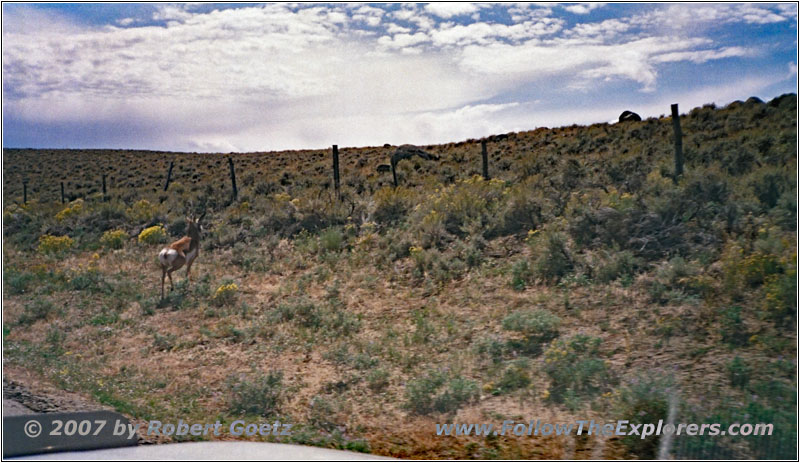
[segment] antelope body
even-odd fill
[[[200,219],[195,220],[191,218],[187,218],[187,235],[169,245],[161,250],[158,255],[159,262],[162,270],[161,293],[161,298],[164,299],[164,289],[165,277],[169,277],[171,289],[174,289],[171,273],[181,268],[186,265],[186,272],[187,278],[191,283],[191,277],[190,273],[192,264],[198,255],[200,242]]]

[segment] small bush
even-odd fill
[[[460,237],[467,236],[473,231],[487,232],[497,221],[497,210],[504,200],[504,191],[507,191],[503,181],[496,179],[486,181],[480,176],[476,175],[468,179],[458,181],[454,184],[437,189],[423,202],[415,210],[419,225],[417,230],[425,247],[425,241],[438,246],[442,245],[445,236],[454,235]]]
[[[312,302],[304,299],[300,299],[288,304],[281,304],[275,309],[271,315],[271,320],[279,322],[293,321],[300,326],[308,328],[318,328],[322,326],[322,317],[320,309]]]
[[[322,250],[330,252],[337,252],[342,249],[344,241],[344,237],[341,231],[334,228],[326,230],[320,234],[320,246]]]
[[[628,420],[631,424],[652,423],[657,423],[661,420],[667,421],[671,401],[673,407],[678,407],[678,390],[671,376],[666,376],[657,372],[648,372],[629,379],[617,389],[614,399],[613,406],[615,414],[619,419]],[[622,442],[638,459],[656,459],[659,441],[659,436],[650,436],[646,439],[631,435],[622,438]]]
[[[4,277],[5,287],[9,295],[13,295],[24,294],[28,289],[32,282],[37,279],[36,275],[26,272],[17,270],[13,268],[7,268],[4,272]]]
[[[74,201],[70,203],[70,205],[56,214],[55,218],[60,222],[70,218],[78,216],[83,211],[84,207],[84,200],[79,198]]]
[[[29,325],[34,323],[37,321],[45,319],[56,310],[56,309],[53,303],[47,300],[39,299],[35,299],[31,303],[25,304],[23,312],[17,321],[18,325]]]
[[[454,375],[441,371],[436,371],[424,377],[413,380],[408,383],[405,394],[406,398],[405,408],[415,414],[422,415],[434,413],[452,413],[459,409],[463,404],[471,402],[477,399],[479,395],[479,389],[475,382],[464,378],[459,375]]]
[[[652,302],[665,303],[673,299],[679,299],[682,297],[691,296],[697,293],[699,289],[697,283],[700,283],[695,277],[699,272],[695,264],[688,262],[681,257],[675,257],[667,262],[663,263],[657,268],[655,278],[650,284],[648,289],[650,296]]]
[[[532,381],[528,371],[530,367],[528,360],[524,358],[513,362],[505,369],[500,379],[495,386],[492,394],[499,394],[508,393],[520,389],[528,388]]]
[[[369,389],[375,392],[380,392],[384,390],[390,383],[390,375],[387,371],[380,368],[371,370],[367,375],[366,378]]]
[[[782,194],[788,187],[789,182],[786,177],[786,173],[778,169],[762,169],[759,174],[751,183],[755,195],[759,200],[767,209],[771,209],[777,205],[778,201]]]
[[[512,265],[512,281],[511,283],[513,288],[518,291],[523,291],[534,276],[527,259],[521,259]]]
[[[246,378],[229,378],[228,383],[231,394],[229,409],[232,413],[270,417],[278,413],[284,398],[283,373],[279,371],[271,371],[266,375],[261,374],[252,379]]]
[[[546,310],[539,309],[530,311],[517,311],[509,315],[503,319],[502,325],[505,330],[517,332],[524,337],[521,341],[510,341],[509,346],[527,353],[536,354],[540,353],[542,344],[550,341],[558,336],[559,328],[561,321],[559,317]]]
[[[492,363],[496,364],[500,363],[509,352],[508,342],[502,338],[497,336],[490,336],[492,337],[485,338],[478,341],[474,344],[474,349],[477,354],[488,356]]]
[[[595,276],[596,280],[601,283],[607,283],[622,278],[632,278],[639,267],[640,263],[631,251],[625,250],[618,252],[606,252],[603,261],[597,268]]]
[[[308,407],[308,422],[312,425],[325,431],[330,432],[336,429],[337,423],[334,418],[339,408],[333,401],[329,400],[322,396],[316,395],[312,399]]]
[[[39,253],[47,255],[61,255],[74,246],[74,240],[68,236],[62,236],[44,235],[39,238],[39,244],[37,248]]]
[[[535,239],[529,241],[535,256],[534,260],[533,269],[536,276],[546,281],[553,282],[557,282],[563,277],[571,273],[574,267],[572,256],[567,246],[567,239],[565,235],[559,232],[543,232],[540,236]]]
[[[779,326],[783,326],[792,322],[796,318],[797,310],[797,280],[796,269],[792,268],[783,274],[768,276],[765,280],[764,290],[765,292],[764,307],[767,317],[771,319]]]
[[[149,245],[163,243],[167,238],[166,231],[162,225],[157,225],[144,229],[138,236],[138,243],[151,244]]]
[[[749,382],[752,370],[740,357],[736,356],[733,360],[726,365],[729,380],[733,387],[744,388]]]
[[[152,204],[144,198],[135,203],[129,208],[126,210],[126,214],[130,220],[136,223],[148,222],[157,216],[158,212],[158,207]]]
[[[412,208],[412,196],[411,191],[403,187],[394,188],[388,187],[384,187],[377,191],[373,196],[375,207],[373,215],[374,219],[378,224],[387,225],[396,224],[402,222]]]
[[[359,330],[361,323],[357,316],[353,315],[332,301],[323,306],[305,298],[298,298],[287,303],[281,304],[268,316],[273,322],[292,322],[298,326],[316,331],[322,331],[333,336],[348,336]]]
[[[722,337],[722,341],[732,346],[742,346],[746,345],[750,334],[748,333],[741,317],[741,307],[737,306],[733,306],[725,309],[721,312],[721,326],[720,333]]]
[[[221,285],[215,292],[212,301],[215,305],[220,306],[229,306],[234,304],[236,300],[239,289],[238,285],[235,283],[228,283]]]
[[[121,249],[129,237],[127,233],[124,230],[116,229],[104,232],[100,240],[100,242],[104,247],[112,249]]]
[[[564,403],[571,409],[577,409],[581,400],[588,397],[609,387],[612,379],[604,361],[600,357],[599,347],[603,340],[598,338],[580,334],[566,340],[561,339],[555,340],[545,352],[545,371],[552,381],[547,398],[555,402]]]
[[[538,196],[537,188],[527,182],[517,185],[511,189],[507,201],[503,204],[499,213],[500,219],[491,235],[506,235],[519,234],[539,228],[544,222],[544,211],[551,210],[552,206],[544,199]]]

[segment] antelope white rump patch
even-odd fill
[[[162,266],[171,266],[174,261],[178,255],[178,253],[176,250],[168,248],[163,248],[159,253],[159,261]]]

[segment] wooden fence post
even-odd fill
[[[232,185],[233,200],[236,201],[238,197],[238,190],[237,190],[235,174],[234,165],[231,157],[228,158],[229,163],[230,173]]]
[[[103,201],[106,201],[107,198],[106,193],[107,193],[106,186],[106,180],[107,174],[103,173],[105,174],[102,174],[102,189]]]
[[[60,182],[61,192],[61,201],[63,205],[65,202],[64,183],[63,181]]]
[[[675,153],[674,157],[675,163],[675,168],[673,180],[677,185],[678,179],[682,174],[683,170],[682,136],[682,135],[678,110],[678,104],[671,104],[671,111],[675,139],[674,143],[675,147]]]
[[[333,145],[332,149],[333,165],[334,187],[337,200],[341,199],[340,198],[340,185],[339,166],[339,162],[338,145]]]
[[[169,167],[165,184],[164,189],[165,193],[166,192],[170,183],[172,170],[173,170],[174,163],[175,162],[171,161]]]
[[[27,186],[28,182],[27,180],[23,180],[23,204],[27,204]]]
[[[485,181],[490,179],[488,171],[488,162],[487,143],[485,139],[481,141],[482,161],[483,175]]]

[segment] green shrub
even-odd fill
[[[523,358],[512,362],[507,366],[498,382],[496,384],[492,394],[501,394],[511,392],[520,389],[528,388],[532,381],[528,371],[530,367],[528,360]]]
[[[517,332],[522,336],[522,340],[518,341],[509,341],[509,346],[514,349],[518,349],[525,353],[536,354],[541,353],[541,345],[550,341],[558,336],[561,321],[559,317],[546,310],[538,309],[534,310],[523,310],[514,312],[505,317],[502,322],[502,325],[505,330]]]
[[[578,409],[581,400],[589,397],[608,388],[613,379],[604,362],[600,357],[600,347],[602,339],[580,334],[571,338],[554,340],[545,352],[545,365],[544,369],[551,381],[548,397],[551,401],[565,403],[570,409]]]
[[[47,255],[61,255],[74,246],[74,240],[68,236],[62,236],[44,235],[39,238],[39,244],[37,249],[39,253]]]
[[[46,218],[40,215],[34,214],[31,210],[32,203],[27,205],[12,205],[6,208],[3,213],[3,237],[10,238],[9,242],[13,243],[20,246],[29,247],[37,240],[44,222]]]
[[[361,323],[357,316],[347,312],[346,308],[329,300],[323,307],[306,298],[298,298],[279,306],[270,313],[269,317],[272,322],[291,322],[300,327],[316,331],[321,331],[333,336],[346,336],[351,335],[360,329]]]
[[[475,352],[480,355],[486,355],[495,364],[500,363],[508,353],[509,349],[508,342],[499,337],[493,336],[491,337],[482,339],[476,342],[474,346]]]
[[[520,259],[512,265],[512,281],[511,283],[513,288],[518,291],[523,291],[534,276],[527,259]]]
[[[403,221],[413,206],[413,196],[411,191],[403,187],[394,188],[390,187],[383,187],[372,196],[375,203],[375,207],[373,215],[374,219],[378,224],[387,225],[397,224]]]
[[[789,181],[787,180],[785,172],[779,169],[762,169],[756,177],[750,182],[755,195],[764,206],[768,209],[775,207],[783,192],[787,189]]]
[[[573,259],[567,245],[567,239],[565,235],[559,232],[544,232],[537,237],[529,241],[534,253],[533,268],[534,274],[545,281],[556,282],[573,271],[574,266]]]
[[[61,222],[67,219],[78,216],[83,212],[84,208],[84,200],[79,198],[71,202],[69,206],[57,213],[55,217],[57,221]]]
[[[422,415],[434,413],[452,413],[458,410],[463,404],[471,402],[477,399],[479,395],[479,389],[475,382],[464,378],[459,375],[455,375],[442,371],[435,371],[424,377],[410,381],[407,386],[405,395],[406,399],[405,408],[415,414]]]
[[[722,341],[732,346],[742,346],[746,345],[750,335],[741,317],[741,307],[737,306],[733,306],[725,309],[721,313],[721,326],[720,333],[722,337]]]
[[[237,414],[256,415],[267,417],[273,416],[280,412],[280,408],[284,398],[283,372],[272,370],[267,375],[259,374],[253,378],[236,378],[232,377],[228,379],[228,384],[231,395],[229,407],[230,412]]]
[[[377,368],[372,370],[367,374],[366,378],[367,382],[367,386],[374,392],[380,392],[384,390],[389,386],[390,382],[390,374],[385,369]]]
[[[112,283],[106,277],[97,267],[91,266],[83,270],[73,273],[68,284],[69,288],[76,291],[87,291],[93,293],[98,293],[111,294],[114,290]]]
[[[272,312],[270,317],[273,321],[280,322],[293,321],[300,326],[315,329],[322,327],[322,318],[321,310],[312,302],[306,299],[298,299],[286,304],[281,304]]]
[[[464,237],[475,231],[479,231],[485,234],[496,221],[497,211],[504,198],[505,185],[503,181],[495,179],[488,181],[477,175],[467,179],[458,181],[453,184],[436,189],[416,210],[417,231],[421,236],[424,248],[426,240],[435,245],[442,245],[443,235],[454,235],[460,237]],[[433,234],[440,236],[429,236]]]
[[[626,250],[616,252],[605,252],[603,261],[598,265],[595,276],[596,280],[601,283],[607,283],[622,278],[626,278],[631,279],[640,266],[639,259],[635,257],[632,251]]]
[[[499,213],[500,219],[493,229],[489,229],[490,236],[497,236],[522,234],[530,230],[535,230],[542,226],[545,220],[544,213],[554,208],[541,194],[532,182],[524,182],[513,187],[507,196],[507,200],[501,206]]]
[[[654,280],[650,282],[648,289],[650,296],[652,302],[665,303],[671,300],[680,300],[681,298],[697,296],[701,289],[698,284],[703,282],[695,277],[700,273],[695,263],[688,262],[682,257],[678,256],[671,259],[667,262],[663,262],[657,267]]]
[[[145,199],[141,199],[135,203],[129,208],[126,210],[126,214],[130,220],[136,223],[148,222],[155,218],[158,213],[158,207]]]
[[[37,279],[35,274],[17,270],[14,268],[5,268],[3,276],[4,276],[5,287],[8,294],[13,295],[24,294],[28,289],[33,281]]]
[[[339,407],[333,401],[329,400],[322,396],[317,395],[312,398],[307,410],[308,422],[317,428],[329,432],[335,430],[338,424],[334,418],[338,411]]]
[[[726,366],[730,382],[733,387],[744,388],[748,384],[752,370],[738,355],[732,361],[728,362]]]
[[[342,249],[344,241],[344,237],[341,231],[331,227],[320,234],[320,246],[322,250],[330,252],[337,252]]]
[[[172,350],[175,346],[177,340],[177,336],[168,332],[166,335],[162,335],[159,333],[153,333],[153,348],[158,351],[167,352]]]
[[[216,290],[212,299],[212,304],[219,306],[230,306],[235,304],[239,290],[238,284],[230,282],[222,285]]]
[[[613,407],[615,415],[621,420],[627,420],[632,424],[658,423],[662,419],[666,424],[669,414],[670,401],[673,407],[679,407],[678,390],[672,377],[658,372],[649,372],[644,374],[640,374],[626,381],[618,388],[613,396]],[[656,459],[657,455],[660,436],[652,435],[645,439],[640,436],[631,435],[622,437],[622,442],[635,457],[641,459]],[[677,422],[681,422],[680,416],[676,415]]]
[[[767,317],[771,319],[779,326],[784,326],[791,323],[796,318],[797,310],[797,277],[795,268],[791,268],[783,274],[768,276],[765,280],[764,290],[765,292],[764,307]]]
[[[138,235],[138,239],[139,243],[151,244],[159,244],[165,242],[167,236],[166,231],[162,225],[156,225],[145,229]]]
[[[23,312],[16,322],[20,325],[29,325],[35,323],[36,321],[45,319],[52,313],[56,311],[54,304],[51,301],[42,299],[34,299],[31,303],[25,304]]]
[[[123,230],[119,229],[105,231],[100,239],[100,243],[105,247],[112,249],[121,249],[129,237],[127,233]]]

